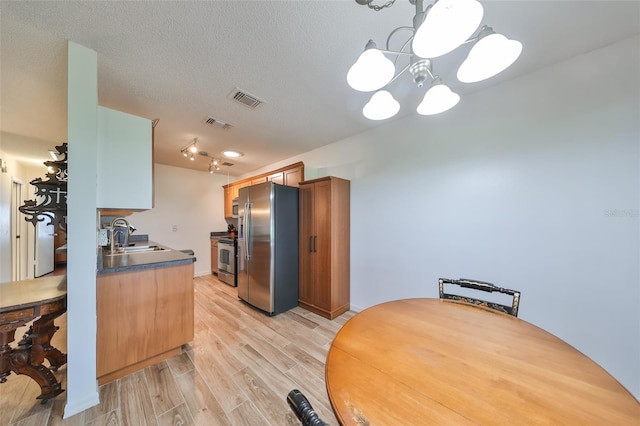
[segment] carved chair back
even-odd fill
[[[444,278],[439,278],[439,298],[447,300],[458,301],[486,307],[515,316],[517,318],[520,298],[520,292],[515,290],[499,287],[491,283],[463,278],[456,280]],[[491,293],[495,292],[510,295],[512,302],[510,306],[505,304],[484,300],[465,295],[459,295],[445,292],[444,285],[456,285],[460,287]]]

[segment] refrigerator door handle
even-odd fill
[[[313,236],[310,236],[309,239],[309,252],[312,253],[313,251]]]
[[[249,249],[252,245],[250,241],[251,235],[251,225],[250,221],[251,215],[250,208],[251,210],[251,203],[245,203],[245,216],[244,220],[245,226],[245,248],[246,260],[250,260],[252,255],[249,251]]]
[[[317,252],[317,236],[318,235],[314,236],[314,242],[313,246],[314,252]]]

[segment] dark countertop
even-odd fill
[[[151,241],[139,241],[133,245],[156,245],[165,249],[160,251],[154,251],[113,255],[106,254],[106,250],[99,249],[97,271],[97,275],[112,273],[144,269],[178,265],[191,263],[196,261],[196,257],[184,253],[178,250],[174,250]]]

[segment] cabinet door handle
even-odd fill
[[[317,236],[314,236],[314,241],[313,246],[314,250],[312,251],[317,252]]]
[[[309,252],[312,253],[313,251],[313,236],[310,236],[309,239]]]

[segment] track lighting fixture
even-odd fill
[[[405,26],[394,29],[388,36],[385,50],[378,49],[374,41],[370,40],[356,62],[348,71],[347,82],[355,90],[367,92],[376,91],[363,109],[363,115],[372,120],[382,120],[395,116],[401,107],[386,88],[408,69],[419,89],[430,82],[429,87],[417,109],[420,115],[432,115],[447,111],[459,102],[460,96],[452,91],[433,70],[433,59],[446,54],[467,43],[475,43],[457,72],[457,79],[464,83],[472,83],[484,80],[499,73],[511,65],[519,56],[522,50],[522,44],[497,33],[490,27],[485,25],[473,36],[483,18],[483,7],[478,0],[438,0],[424,9],[424,0],[409,0],[415,7],[416,12],[411,27]],[[400,31],[410,31],[410,36],[404,42],[400,51],[389,50],[390,39]],[[358,4],[365,5],[376,11],[392,6],[396,0],[391,0],[382,5],[372,5],[372,0],[356,0]],[[396,64],[401,56],[409,59],[409,63],[397,73]],[[395,61],[391,61],[386,55],[395,56]]]
[[[229,166],[233,165],[229,163],[225,163],[219,158],[210,156],[207,152],[199,150],[198,145],[198,139],[194,137],[194,140],[181,150],[182,155],[187,158],[191,161],[195,161],[198,156],[206,157],[210,160],[208,168],[209,173],[213,173],[220,170],[221,165]],[[239,156],[244,155],[241,153],[235,153]]]

